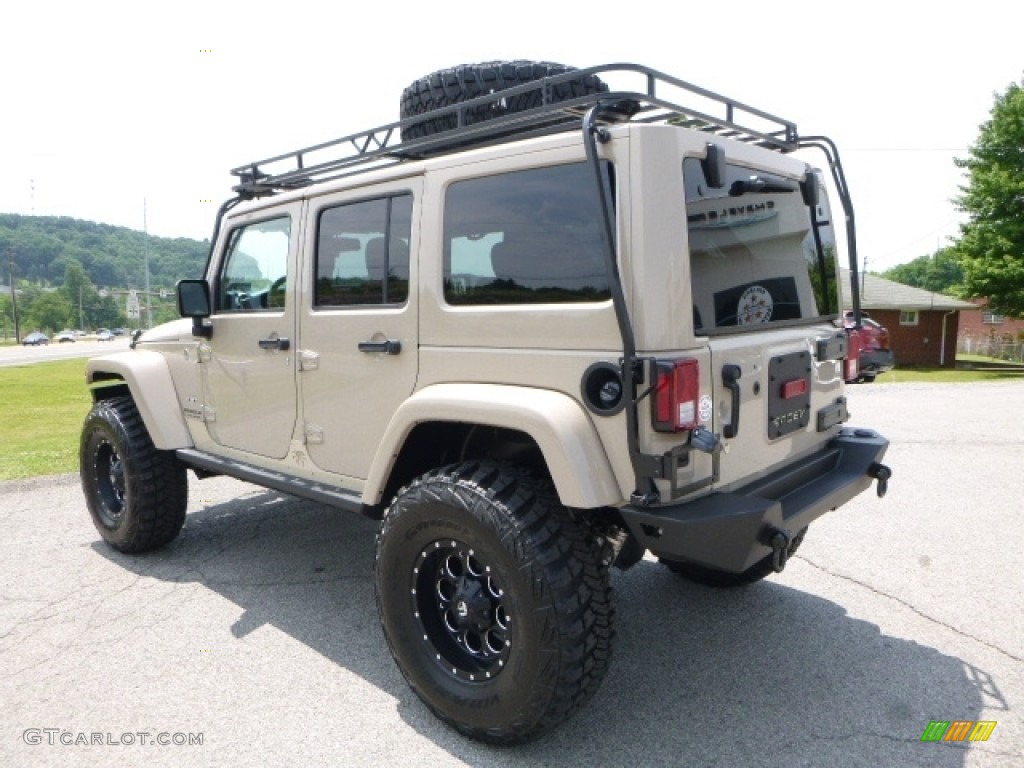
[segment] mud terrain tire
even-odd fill
[[[80,445],[80,468],[84,495],[94,523],[101,536],[114,548],[124,553],[138,553],[161,547],[174,539],[184,524],[187,506],[187,479],[185,466],[178,461],[172,452],[159,450],[155,448],[134,402],[128,397],[97,401],[85,420]]]
[[[440,718],[472,738],[495,744],[520,743],[565,720],[596,692],[610,664],[614,607],[606,557],[597,538],[559,503],[548,480],[537,479],[526,470],[503,464],[468,462],[428,472],[401,491],[386,514],[377,540],[375,574],[377,603],[383,630],[396,662],[416,694]]]
[[[400,117],[404,120],[488,94],[539,80],[543,78],[573,72],[576,68],[549,62],[501,61],[462,65],[435,72],[417,80],[404,89],[401,96]],[[464,124],[468,125],[541,106],[544,94],[539,86],[516,96],[468,109],[464,117]],[[553,86],[551,97],[555,102],[608,91],[607,85],[594,75],[581,76]],[[402,141],[409,141],[452,129],[458,124],[454,112],[402,127]]]

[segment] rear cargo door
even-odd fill
[[[839,312],[834,240],[825,197],[808,206],[798,180],[729,163],[724,181],[716,189],[707,182],[700,159],[690,157],[684,162],[691,275],[696,333],[709,339],[714,432],[721,437],[724,449],[718,457],[716,485],[723,488],[750,479],[795,456],[810,451],[828,439],[836,423],[846,416],[842,402],[841,333],[834,321]]]

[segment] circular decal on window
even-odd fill
[[[711,421],[713,410],[712,397],[705,395],[699,399],[698,411],[699,421],[702,423]]]
[[[773,302],[770,292],[760,285],[753,285],[745,290],[738,301],[737,310],[737,324],[742,325],[749,325],[768,322],[771,318],[773,309]]]

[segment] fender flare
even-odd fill
[[[429,422],[457,422],[511,429],[528,434],[539,446],[562,504],[578,508],[593,508],[623,503],[622,494],[597,431],[581,405],[569,396],[556,391],[507,385],[451,383],[431,385],[415,393],[398,408],[391,420],[375,455],[364,489],[364,503],[379,503],[390,474],[408,436],[417,425]]]
[[[155,447],[161,450],[171,450],[193,447],[193,441],[184,419],[166,359],[160,353],[144,350],[136,350],[89,359],[86,368],[86,380],[95,401],[101,398],[101,392],[105,387],[127,385]],[[164,406],[158,410],[153,407],[154,403]]]

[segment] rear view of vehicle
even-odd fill
[[[834,150],[826,140],[800,141],[792,124],[731,102],[729,110],[737,121],[753,115],[769,128],[722,130],[705,118],[679,120],[702,130],[670,132],[656,127],[635,127],[631,136],[631,152],[643,158],[633,169],[654,192],[643,199],[631,257],[635,302],[627,309],[633,330],[622,376],[636,407],[633,461],[636,491],[619,513],[636,543],[686,577],[715,585],[746,584],[783,569],[813,520],[863,491],[876,478],[882,494],[890,471],[880,463],[888,442],[872,430],[845,428],[849,416],[843,388],[848,341],[842,327],[835,224],[822,176],[794,153],[801,148]],[[626,371],[642,371],[643,382],[631,387]],[[847,205],[841,174],[834,180]]]
[[[842,319],[835,221],[823,178],[799,152],[823,150],[843,209],[856,322],[860,322],[852,209],[836,150],[826,138],[801,138],[792,123],[642,66],[618,64],[579,70],[549,63],[492,62],[436,72],[406,89],[401,121],[236,168],[236,196],[221,207],[205,277],[178,283],[179,321],[132,338],[130,351],[91,360],[86,373],[95,402],[80,443],[83,487],[97,530],[116,550],[134,553],[164,545],[176,536],[187,516],[186,467],[200,477],[223,474],[380,519],[374,570],[378,613],[393,658],[416,694],[435,715],[470,737],[502,745],[528,740],[566,719],[596,693],[611,663],[615,613],[610,567],[631,568],[649,552],[683,577],[718,586],[745,585],[783,570],[813,522],[874,484],[883,496],[891,472],[882,462],[889,442],[872,429],[850,427],[844,388],[851,346]]]

